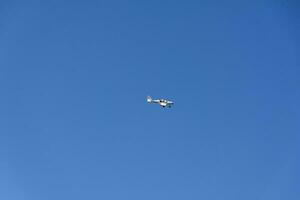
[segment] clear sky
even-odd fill
[[[151,1],[6,1],[0,1],[0,200],[79,200],[83,199],[124,200],[183,200],[300,200],[300,195],[300,89],[300,25],[300,2],[295,0],[261,0]],[[172,109],[164,109],[156,105],[147,104],[146,99],[147,94],[157,98],[168,98],[176,102]]]

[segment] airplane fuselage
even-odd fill
[[[148,97],[147,100],[149,103],[156,103],[163,107],[168,107],[170,108],[174,103],[171,101],[164,99],[160,99],[154,100],[150,97]]]

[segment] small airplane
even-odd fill
[[[167,107],[170,108],[174,103],[174,102],[164,99],[156,99],[158,100],[152,99],[152,98],[151,96],[147,96],[147,102],[150,103],[156,103],[163,107]]]

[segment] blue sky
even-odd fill
[[[276,200],[282,199],[296,200],[300,199],[300,146],[300,119],[299,18],[299,3],[295,1],[266,0],[244,1],[115,1],[0,1],[0,199],[10,200],[73,199],[102,199],[111,200],[124,199],[137,200],[170,199],[241,200],[265,199]],[[168,98],[175,101],[175,106],[170,110],[146,103],[146,95]]]

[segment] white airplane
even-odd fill
[[[150,97],[152,96],[147,96],[147,102],[150,103],[156,103],[163,107],[168,107],[170,108],[174,103],[174,102],[167,100],[163,99],[159,99],[155,100]]]

